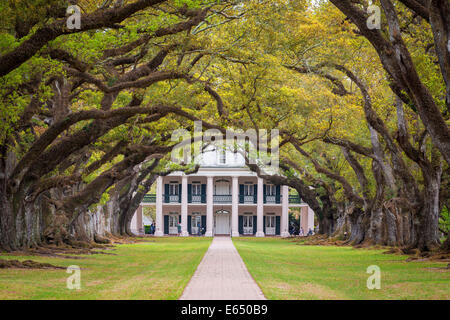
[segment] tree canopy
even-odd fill
[[[440,245],[438,235],[448,233],[450,62],[448,46],[450,34],[450,4],[445,0],[372,1],[380,8],[380,28],[372,28],[366,23],[371,16],[368,1],[305,1],[265,0],[233,1],[179,0],[71,1],[81,9],[81,29],[68,29],[67,24],[67,1],[10,0],[0,3],[0,15],[4,23],[0,35],[0,112],[1,180],[0,247],[10,250],[53,242],[101,239],[85,222],[87,217],[113,217],[107,231],[113,234],[130,234],[129,225],[135,210],[156,179],[175,170],[196,171],[195,164],[176,165],[170,162],[170,154],[177,143],[170,139],[173,131],[180,128],[194,131],[193,121],[202,120],[205,129],[278,129],[280,133],[280,173],[268,176],[257,166],[249,163],[249,168],[274,183],[287,185],[296,190],[316,213],[322,233],[343,238],[353,243],[365,242],[413,247],[426,251]]]

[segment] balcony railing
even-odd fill
[[[179,203],[180,201],[179,195],[163,195],[164,203]]]
[[[206,203],[206,194],[203,194],[199,195],[192,195],[191,197],[191,201],[188,202],[191,203]]]
[[[232,195],[214,195],[213,199],[214,203],[232,203]],[[179,195],[163,195],[164,203],[179,203]],[[188,203],[206,203],[206,194],[200,195],[192,195],[192,200]],[[249,196],[239,195],[240,203],[255,203],[256,196]],[[156,194],[148,194],[144,196],[142,203],[156,203]],[[299,195],[289,195],[289,204],[302,204],[303,202]],[[273,204],[277,203],[276,200],[276,196],[267,196],[266,194],[265,203]],[[282,197],[280,194],[280,204]]]
[[[147,194],[145,195],[144,196],[143,203],[156,203],[156,194]]]
[[[303,203],[303,202],[299,195],[289,195],[289,204],[299,204]]]
[[[216,203],[231,203],[232,201],[232,195],[213,195],[213,202]]]
[[[256,196],[254,195],[244,195],[240,194],[239,197],[239,202],[242,203],[256,203]]]

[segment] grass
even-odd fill
[[[449,262],[423,262],[418,261],[406,262],[407,257],[393,254],[382,254],[387,250],[364,249],[356,249],[349,247],[325,246],[310,246],[300,245],[286,239],[268,238],[234,238],[233,241],[249,271],[268,299],[411,299],[450,299],[450,271],[443,269]],[[381,270],[381,289],[369,290],[366,285],[368,277],[372,275],[365,272],[369,265],[378,265]]]
[[[78,265],[81,269],[81,290],[70,290],[66,288],[66,280],[70,275],[64,270],[36,270],[14,269],[0,269],[0,299],[162,299],[167,300],[178,299],[197,267],[210,244],[211,238],[155,238],[148,242],[117,245],[113,252],[117,255],[84,255],[82,259],[66,259],[34,256],[30,257],[22,256],[0,256],[4,259],[31,260],[50,263],[58,266]]]

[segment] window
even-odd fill
[[[269,215],[267,216],[266,217],[266,228],[274,228],[275,226],[275,216],[273,215]]]
[[[192,195],[197,196],[201,195],[201,184],[199,183],[193,183],[192,186]]]
[[[245,184],[244,187],[244,195],[247,196],[252,196],[254,193],[254,188],[253,184]]]
[[[275,214],[271,213],[270,212],[267,216],[266,214],[265,220],[266,234],[269,235],[275,235],[276,232],[275,227],[276,223],[276,219]]]
[[[177,213],[171,213],[169,216],[169,228],[176,228],[178,225],[178,218],[179,220]]]
[[[226,150],[224,149],[220,149],[219,152],[219,164],[226,164]]]
[[[253,228],[253,216],[251,215],[245,215],[244,218],[244,228]]]
[[[276,190],[275,185],[268,185],[270,184],[266,185],[266,195],[269,196],[275,196],[276,194]]]
[[[169,195],[178,195],[179,189],[179,184],[177,183],[170,183],[169,186]]]
[[[248,235],[249,234],[253,234],[253,215],[250,214],[252,213],[245,213],[243,217],[243,233]]]

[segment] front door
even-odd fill
[[[192,216],[191,229],[191,234],[194,235],[198,235],[199,230],[201,227],[201,216],[198,214]]]
[[[169,217],[169,234],[173,235],[174,234],[178,234],[178,224],[179,218],[178,214],[170,214]]]
[[[230,214],[228,213],[219,213],[215,215],[215,234],[218,235],[229,235],[230,233]]]
[[[251,215],[244,215],[243,218],[243,229],[244,235],[248,235],[253,234],[253,216]]]
[[[273,215],[269,216],[266,216],[265,222],[266,226],[266,235],[275,235],[275,216]]]

